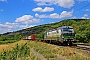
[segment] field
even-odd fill
[[[14,43],[5,44],[1,44],[0,47],[0,52],[2,52],[4,50],[11,50],[13,46],[14,48],[16,44],[20,45],[23,44],[24,44],[28,41],[24,41],[22,40]]]
[[[22,40],[17,42],[9,44],[0,45],[0,53],[1,51],[0,56],[0,60],[41,60],[39,59],[41,58],[36,55],[35,54],[33,51],[30,50],[32,49],[39,53],[45,58],[48,60],[78,60],[76,59],[81,60],[90,60],[90,56],[89,56],[85,54],[80,50],[74,49],[76,48],[65,47],[53,45],[41,42],[34,41],[30,41]]]
[[[30,51],[30,48],[28,44],[27,45],[27,41],[23,40],[13,43],[9,44],[6,44],[0,45],[0,60],[41,60],[33,54],[34,53]]]

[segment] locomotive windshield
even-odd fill
[[[63,28],[63,32],[74,32],[73,28]]]
[[[63,28],[63,32],[68,32],[68,28]]]

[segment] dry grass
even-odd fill
[[[26,43],[28,41],[26,40],[20,40],[20,41],[13,43],[8,44],[4,44],[0,45],[0,52],[3,52],[3,50],[11,50],[13,46],[14,48],[16,44],[20,45]]]
[[[32,41],[22,40],[14,43],[8,44],[6,44],[0,45],[0,52],[1,52],[4,50],[2,49],[7,50],[11,50],[13,46],[14,47],[17,45],[15,44],[21,45],[27,42],[29,44],[27,45],[34,49],[41,54],[46,58],[49,60],[57,60],[55,59],[59,58],[59,57],[60,55],[63,59],[63,57],[67,60],[78,60],[76,59],[81,60],[90,60],[90,56],[89,56],[85,54],[80,50],[78,50],[74,48],[66,47],[62,47],[54,45],[48,44],[47,43]],[[37,60],[39,59],[35,56],[34,55],[33,53],[30,53],[30,57],[27,58],[31,59],[32,59],[36,58],[34,59]],[[32,57],[33,58],[31,58],[31,57]],[[59,60],[60,60],[61,59],[59,59]]]
[[[36,42],[30,41],[30,46],[36,50],[36,51],[40,53],[49,60],[50,59],[57,59],[58,55],[63,57],[67,59],[68,60],[78,60],[76,59],[81,60],[90,60],[90,56],[87,55],[80,50],[78,50],[74,48],[66,47],[62,47],[58,46],[45,43],[40,42]]]
[[[7,49],[2,52],[0,52],[0,60],[41,60],[36,56],[35,56],[33,52],[29,50],[31,49],[29,44],[26,43],[29,41],[19,41],[11,44],[5,45],[4,46],[2,45],[0,46],[6,47]],[[7,47],[8,47],[10,48],[8,49]],[[12,47],[13,47],[13,48],[12,49]]]

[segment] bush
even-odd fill
[[[4,41],[8,39],[3,35],[0,36],[0,41]]]

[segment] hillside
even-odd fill
[[[90,31],[89,33],[90,29],[90,19],[66,19],[68,20],[63,20],[59,22],[48,24],[41,25],[29,28],[21,30],[14,32],[10,32],[3,34],[6,38],[9,37],[7,38],[12,38],[12,39],[16,37],[19,37],[16,39],[20,38],[19,39],[24,37],[27,36],[31,35],[32,34],[37,34],[38,38],[42,38],[43,32],[48,30],[51,29],[56,28],[60,26],[65,26],[63,25],[68,26],[72,26],[74,29],[76,33],[75,37],[76,35],[76,40],[79,42],[90,42]]]

